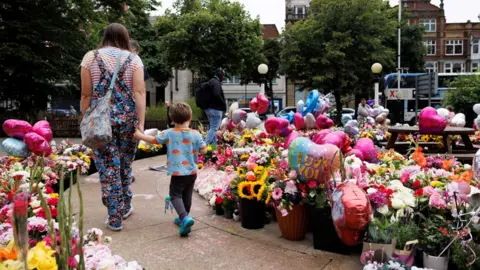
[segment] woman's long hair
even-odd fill
[[[117,23],[113,23],[108,25],[104,31],[103,37],[99,47],[100,48],[108,46],[115,47],[125,50],[131,51],[130,40],[128,30],[121,24]]]

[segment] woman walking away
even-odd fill
[[[105,95],[110,88],[112,92],[111,101],[111,112],[110,117],[112,128],[112,141],[103,146],[95,151],[95,164],[99,172],[103,204],[108,208],[108,218],[105,223],[106,228],[116,231],[122,230],[122,221],[129,217],[133,211],[131,204],[132,194],[130,187],[132,179],[132,163],[134,159],[136,150],[136,143],[133,138],[136,129],[143,131],[144,127],[146,99],[143,64],[139,56],[131,52],[128,30],[121,24],[113,23],[105,29],[103,39],[98,49],[87,53],[84,57],[81,66],[81,110],[83,116],[89,107],[97,104]]]

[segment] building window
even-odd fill
[[[476,38],[472,40],[472,54],[479,54],[480,52],[480,39]]]
[[[306,18],[306,6],[294,6],[294,17],[297,19],[302,19]]]
[[[436,32],[436,20],[434,19],[421,19],[420,22],[420,24],[423,24],[426,30],[426,32]]]
[[[429,73],[433,73],[437,72],[437,63],[435,62],[426,62],[425,66],[425,70]]]
[[[447,40],[446,43],[446,55],[463,55],[463,40]]]
[[[427,55],[431,56],[436,55],[436,41],[434,40],[427,40],[429,41],[424,41],[424,44],[426,48],[426,51]]]
[[[444,65],[444,72],[447,73],[460,73],[465,72],[465,67],[464,63],[456,63],[446,62]]]
[[[480,72],[479,68],[480,64],[479,62],[472,62],[471,68],[471,72]]]
[[[225,83],[226,84],[240,84],[241,81],[240,76],[231,76],[230,78],[226,78]]]

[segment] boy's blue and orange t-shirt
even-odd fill
[[[200,150],[206,147],[206,145],[201,135],[198,131],[187,128],[173,128],[161,132],[156,137],[157,144],[165,144],[167,147],[167,159],[168,175],[178,175],[180,176],[196,174],[198,169],[197,160],[197,156],[200,152]]]

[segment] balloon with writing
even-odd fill
[[[329,180],[331,173],[337,172],[340,167],[340,151],[338,147],[329,144],[321,145],[316,144],[309,139],[302,137],[298,137],[291,142],[288,150],[288,158],[290,167],[296,169],[298,177],[302,181],[315,180],[322,183]]]

